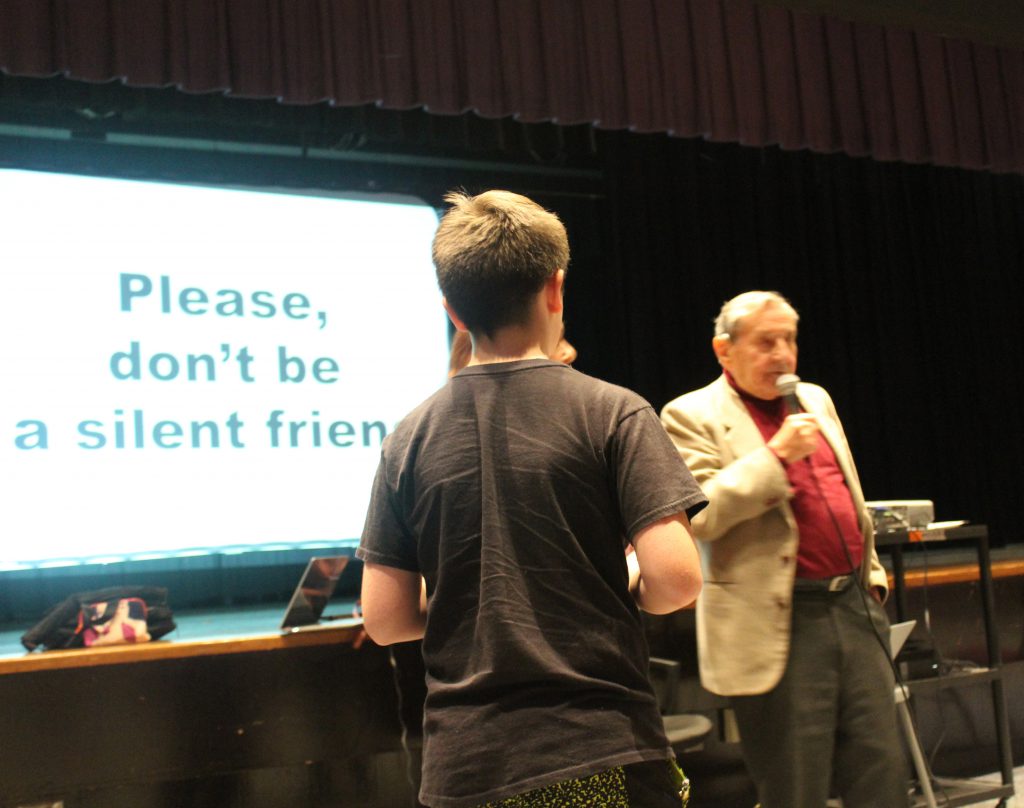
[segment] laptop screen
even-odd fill
[[[350,556],[311,557],[291,598],[281,625],[282,631],[318,623],[343,571],[350,560]]]
[[[897,656],[908,638],[916,624],[916,620],[909,620],[899,623],[895,623],[890,626],[890,652],[893,659]]]

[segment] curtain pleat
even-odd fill
[[[633,388],[658,407],[677,395],[705,384],[720,372],[711,349],[712,320],[724,300],[748,289],[776,289],[791,299],[800,313],[800,375],[830,389],[843,418],[866,491],[873,500],[897,497],[933,499],[942,519],[965,518],[989,524],[998,541],[1019,541],[1020,457],[1024,450],[1024,430],[1002,430],[1000,414],[1013,409],[1024,395],[1024,347],[1017,336],[1024,260],[1024,182],[1021,177],[770,149],[757,150],[681,139],[629,137],[608,132],[602,136],[613,222],[601,236],[617,260],[596,264],[586,294],[567,293],[568,330],[586,347],[578,364],[582,370]]]
[[[830,74],[834,97],[841,99],[847,99],[846,103],[837,103],[833,108],[838,141],[845,144],[843,150],[853,156],[862,156],[869,153],[867,132],[862,101],[863,80],[859,70],[859,61],[856,50],[856,33],[852,27],[832,18],[825,18],[826,51],[830,54]]]
[[[222,92],[295,104],[377,105],[393,109],[424,108],[439,115],[474,111],[486,117],[514,116],[525,122],[590,123],[600,127],[823,152],[1004,171],[1024,171],[1024,54],[1008,49],[756,4],[749,0],[339,0],[0,0],[0,69],[18,76],[64,76],[91,82],[118,80],[132,86],[173,86],[192,93]]]
[[[805,145],[802,130],[803,113],[801,99],[797,91],[799,70],[810,69],[809,65],[800,64],[795,41],[794,18],[781,8],[765,9],[761,21],[764,46],[761,50],[767,82],[765,97],[768,121],[768,143],[776,143],[786,149],[797,149]]]

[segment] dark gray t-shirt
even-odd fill
[[[647,677],[648,654],[637,607],[629,592],[624,546],[640,529],[665,516],[685,511],[695,513],[706,501],[648,403],[635,394],[544,359],[469,366],[406,417],[385,441],[358,556],[370,562],[423,573],[430,596],[423,650],[427,676],[422,801],[433,806],[464,808],[615,766],[671,756]]]

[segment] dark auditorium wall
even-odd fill
[[[615,336],[587,331],[578,365],[637,389],[658,407],[677,394],[710,381],[717,371],[710,348],[711,322],[722,301],[749,288],[776,289],[789,297],[801,313],[799,373],[829,389],[844,421],[869,499],[930,498],[939,517],[989,523],[994,544],[1023,540],[1015,507],[1021,495],[1020,457],[1024,454],[1024,432],[1015,421],[1019,403],[1024,397],[1024,354],[1019,324],[1024,298],[1024,177],[844,157],[716,145],[700,141],[620,134],[601,137],[607,184],[607,248],[614,257],[602,263],[615,294],[603,300],[608,315],[596,310],[584,320],[616,326]]]
[[[1018,404],[1024,397],[1024,352],[1018,326],[1024,299],[1024,180],[1020,176],[876,161],[625,133],[598,133],[597,146],[606,186],[602,201],[538,195],[566,219],[575,249],[567,287],[567,331],[580,350],[577,368],[637,390],[658,408],[678,394],[710,382],[719,371],[710,348],[711,324],[724,299],[751,288],[776,289],[791,299],[801,315],[799,374],[830,389],[846,427],[868,499],[933,499],[938,518],[989,523],[993,545],[1022,541],[1015,506],[1023,491],[1018,459],[1024,454],[1024,431],[1014,423]]]
[[[62,144],[17,137],[0,137],[0,163],[146,174],[224,182],[264,182],[417,193],[438,205],[445,189],[503,186],[532,195],[565,218],[574,249],[567,290],[568,332],[580,350],[579,369],[636,389],[658,407],[679,393],[708,382],[717,372],[710,349],[711,321],[723,300],[747,288],[774,288],[790,297],[802,315],[800,374],[829,388],[847,428],[868,498],[932,498],[939,517],[989,523],[994,545],[1023,540],[1015,513],[1021,480],[1017,458],[1024,454],[1024,433],[1014,418],[1024,394],[1024,357],[1017,319],[1024,299],[1024,178],[1019,176],[674,138],[543,124],[363,108],[291,107],[274,103],[75,82],[3,78],[0,82],[0,122],[47,124],[73,129],[78,136]],[[306,158],[237,157],[106,144],[105,131],[327,146],[349,157],[328,167]]]

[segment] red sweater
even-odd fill
[[[859,569],[864,553],[863,539],[852,497],[831,446],[819,431],[817,449],[807,459],[784,465],[794,495],[790,503],[799,531],[796,577],[819,579],[845,574]],[[750,395],[738,387],[730,375],[726,374],[729,382],[738,392],[765,441],[770,440],[781,426],[786,416],[785,404],[782,398],[763,400]],[[849,556],[844,552],[839,536],[848,548]]]

